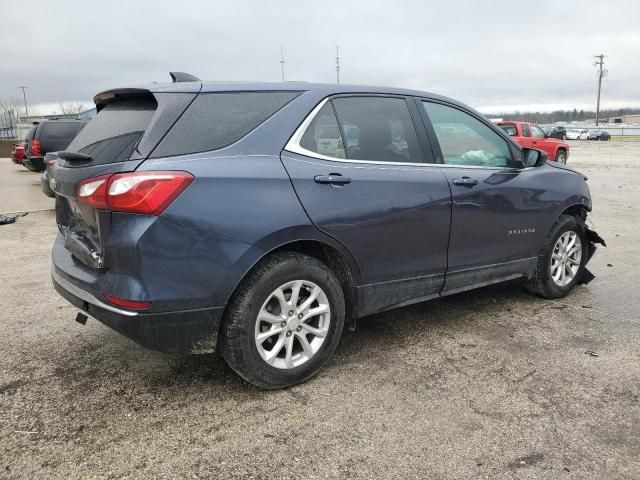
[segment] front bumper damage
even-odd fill
[[[588,227],[583,219],[578,219],[578,221],[584,230],[587,241],[587,258],[584,264],[581,276],[578,283],[583,284],[589,284],[596,276],[586,268],[587,263],[588,263],[597,249],[596,243],[606,247],[606,242],[598,233]]]

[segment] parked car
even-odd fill
[[[82,324],[91,316],[145,346],[159,351],[201,353],[219,350],[232,369],[248,381],[263,388],[278,388],[301,382],[317,372],[334,351],[344,327],[354,328],[356,318],[506,280],[522,279],[529,290],[545,298],[559,298],[593,277],[585,268],[601,238],[584,223],[592,207],[585,176],[548,159],[545,152],[522,147],[478,112],[454,100],[419,91],[375,87],[297,83],[251,84],[213,83],[194,81],[106,91],[95,96],[98,114],[59,155],[51,174],[59,229],[52,253],[54,286],[61,295],[81,310],[76,319]],[[336,130],[341,136],[350,124],[350,141],[336,141]]]
[[[566,140],[566,134],[567,132],[565,127],[563,126],[553,126],[555,127],[551,127],[547,133],[548,138],[554,138],[562,140]]]
[[[25,142],[20,142],[12,145],[11,156],[12,161],[16,164],[22,164],[25,153]]]
[[[566,136],[567,139],[576,140],[581,140],[588,139],[589,137],[589,133],[587,129],[571,129],[567,131]]]
[[[41,189],[44,194],[49,197],[55,198],[55,193],[50,186],[51,172],[54,166],[57,161],[57,152],[48,152],[44,158],[45,169],[41,176]]]
[[[588,137],[589,140],[609,141],[611,137],[609,133],[605,131],[590,131]]]
[[[566,164],[568,159],[570,149],[569,145],[561,141],[549,137],[539,126],[525,122],[509,121],[499,123],[498,126],[523,147],[538,149],[547,153],[549,160],[556,161],[560,163]]]
[[[41,122],[36,126],[32,136],[28,138],[25,158],[22,164],[31,171],[42,171],[45,169],[44,158],[47,152],[53,151],[64,150],[76,135],[86,124],[88,120],[64,119],[54,119]]]

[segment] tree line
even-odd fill
[[[488,117],[493,118],[499,117],[505,120],[518,120],[532,123],[545,124],[549,124],[559,122],[586,121],[585,120],[595,119],[595,111],[578,110],[574,108],[573,110],[558,110],[551,112],[521,112],[517,111],[509,113],[503,113],[487,115]],[[620,109],[606,109],[600,111],[600,119],[606,119],[610,117],[614,117],[632,114],[640,114],[640,108],[624,108]]]

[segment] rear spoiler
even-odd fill
[[[114,89],[99,93],[94,98],[94,102],[96,106],[96,111],[98,112],[106,105],[114,100],[135,97],[147,97],[154,98],[152,93],[149,89],[135,88],[123,88],[119,89]]]
[[[133,97],[145,97],[154,98],[153,92],[157,91],[154,86],[150,89],[146,88],[123,88],[108,90],[97,94],[94,98],[94,102],[96,106],[96,111],[98,112],[107,104],[115,100]],[[169,72],[173,83],[192,82],[200,82],[200,79],[190,74],[183,72]],[[200,89],[192,91],[194,93],[198,93]]]

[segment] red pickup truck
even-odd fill
[[[549,160],[555,161],[566,164],[569,154],[569,145],[562,141],[553,138],[549,138],[540,127],[526,122],[510,121],[498,123],[499,128],[500,127],[523,147],[541,150],[546,152]]]

